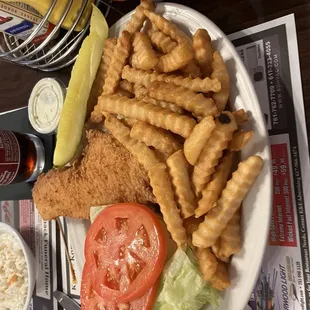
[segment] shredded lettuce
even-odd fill
[[[111,205],[104,205],[102,206],[91,206],[90,209],[90,219],[91,223],[93,223],[95,219],[99,214],[102,211],[107,207]]]
[[[202,278],[197,261],[190,248],[188,248],[185,252],[178,249],[167,263],[162,273],[161,284],[158,297],[154,309],[157,310],[199,310],[206,304],[210,304],[214,307],[218,307],[219,303],[219,297],[218,292],[202,279]]]

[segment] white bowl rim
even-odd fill
[[[4,223],[5,222],[0,222],[0,234],[4,233],[8,233],[14,236],[19,243],[24,254],[26,260],[28,275],[28,281],[27,296],[25,301],[24,310],[27,310],[29,306],[33,293],[34,285],[30,285],[31,283],[29,282],[34,281],[36,280],[34,279],[30,279],[35,275],[30,271],[33,270],[32,262],[33,258],[29,254],[31,252],[29,247],[24,240],[20,233],[14,228],[8,224]],[[27,248],[30,252],[28,253]]]
[[[256,112],[260,114],[260,118],[263,119],[263,113],[260,107],[257,95],[248,73],[235,48],[231,42],[221,29],[207,17],[199,12],[191,8],[184,5],[168,2],[161,2],[156,5],[156,10],[165,11],[166,8],[171,8],[182,11],[186,11],[190,13],[198,20],[211,25],[217,36],[224,39],[226,47],[229,49],[229,52],[239,66],[239,71],[243,76],[243,81],[252,97],[252,104],[256,106],[257,110]],[[268,241],[270,222],[271,224],[272,200],[272,183],[271,155],[268,132],[266,126],[264,126],[263,132],[265,140],[265,161],[264,165],[269,172],[265,177],[264,181],[270,185],[270,188],[265,199],[269,207],[268,212],[268,216],[265,220],[266,226],[265,236],[261,238],[260,251],[256,257],[260,263],[257,267],[254,274],[252,274],[253,282],[253,286],[249,286],[242,299],[246,296],[247,300],[245,307],[252,293],[260,271],[260,267],[263,261],[263,258]],[[134,12],[134,10],[121,17],[110,29],[109,36],[118,34],[117,33],[123,25]]]

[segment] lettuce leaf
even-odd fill
[[[178,249],[166,265],[162,273],[161,284],[158,297],[154,309],[157,310],[198,310],[208,303],[214,307],[218,307],[219,301],[219,297],[218,292],[202,279],[198,264],[196,258],[189,247],[185,252]]]

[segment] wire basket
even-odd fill
[[[58,0],[52,0],[49,10],[47,12],[40,22],[26,40],[20,40],[13,36],[6,33],[0,33],[0,59],[43,71],[55,71],[70,65],[76,60],[78,53],[79,47],[89,28],[90,21],[89,19],[82,31],[78,32],[74,31],[75,26],[79,23],[88,2],[88,0],[83,0],[81,8],[75,20],[70,29],[66,30],[60,28],[68,13],[74,0],[67,0],[67,5],[61,17],[50,34],[39,44],[32,43],[32,41],[42,28],[47,21],[53,10]],[[105,1],[104,6],[101,10],[106,18],[110,11],[110,5],[111,1]],[[58,38],[54,39],[55,35],[60,30]],[[96,0],[95,3],[97,6],[100,0]]]

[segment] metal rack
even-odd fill
[[[89,28],[90,21],[89,19],[82,31],[78,32],[73,30],[78,23],[89,0],[83,0],[81,8],[74,22],[69,30],[61,29],[58,39],[54,39],[55,34],[59,31],[61,25],[65,19],[69,11],[74,0],[67,0],[67,4],[61,17],[53,30],[44,41],[39,44],[32,43],[33,38],[37,35],[47,21],[53,10],[58,0],[52,0],[49,10],[47,12],[40,22],[26,40],[21,40],[11,35],[4,33],[0,33],[0,59],[43,71],[55,71],[68,66],[74,62],[77,56],[79,47]],[[110,11],[110,6],[111,0],[103,2],[104,7],[102,11],[106,18]],[[100,0],[94,1],[97,6]]]

